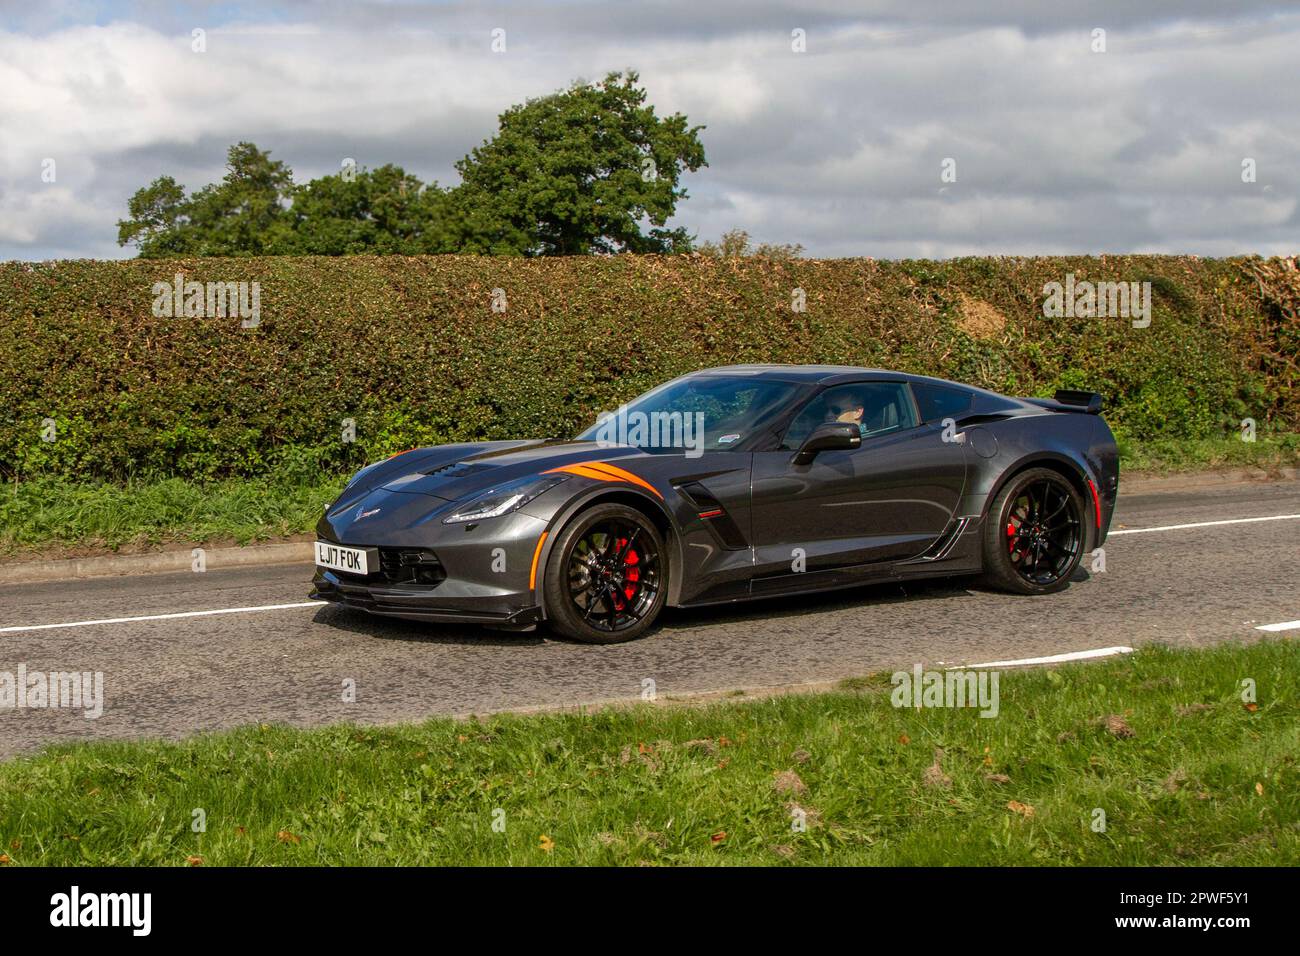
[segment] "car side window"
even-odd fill
[[[858,424],[863,439],[887,434],[913,427],[917,424],[905,384],[890,382],[864,382],[831,387],[816,395],[791,423],[780,446],[782,450],[796,450],[820,424],[831,422]]]
[[[932,385],[914,383],[912,386],[923,423],[941,421],[947,417],[957,418],[970,410],[974,394],[965,390]]]

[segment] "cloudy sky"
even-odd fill
[[[708,239],[740,227],[762,242],[797,242],[817,256],[934,257],[974,254],[1149,252],[1295,254],[1300,248],[1300,4],[1251,0],[1077,0],[1068,4],[1029,0],[810,0],[532,0],[437,2],[366,0],[194,3],[0,0],[0,260],[131,256],[116,244],[116,223],[133,191],[165,173],[194,188],[220,178],[227,146],[249,139],[291,165],[299,181],[338,170],[345,156],[371,167],[394,161],[426,180],[455,184],[454,162],[495,130],[497,114],[510,105],[617,69],[637,68],[659,113],[684,112],[702,131],[709,166],[685,178],[690,194],[673,221]],[[492,53],[492,30],[505,29],[506,52]],[[205,31],[206,51],[192,50],[195,29]],[[1243,160],[1254,160],[1254,182],[1243,182]],[[954,160],[955,182],[941,179],[946,159]],[[806,52],[792,50],[796,29],[805,35]]]

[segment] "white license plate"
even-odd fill
[[[322,567],[363,576],[378,568],[378,553],[376,548],[365,549],[353,548],[320,541],[315,543],[316,553],[316,565]]]

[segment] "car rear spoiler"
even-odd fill
[[[1057,389],[1053,399],[1033,398],[1027,398],[1022,400],[1056,411],[1095,414],[1100,414],[1103,406],[1103,397],[1098,393],[1079,390]]]

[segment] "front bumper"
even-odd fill
[[[379,565],[365,576],[316,566],[312,597],[375,614],[432,622],[467,623],[520,627],[537,623],[543,617],[537,592],[536,557],[548,522],[520,511],[475,523],[444,525],[438,520],[439,512],[451,504],[426,495],[379,492],[367,496],[359,506],[333,507],[317,526],[317,540],[378,551]],[[354,515],[363,510],[369,516],[359,520]]]
[[[432,588],[406,588],[382,586],[356,581],[351,575],[317,568],[310,599],[322,600],[374,614],[437,623],[460,623],[523,627],[538,623],[543,617],[541,609],[530,601],[531,593],[503,591],[498,593],[483,593],[483,588],[448,579]]]

